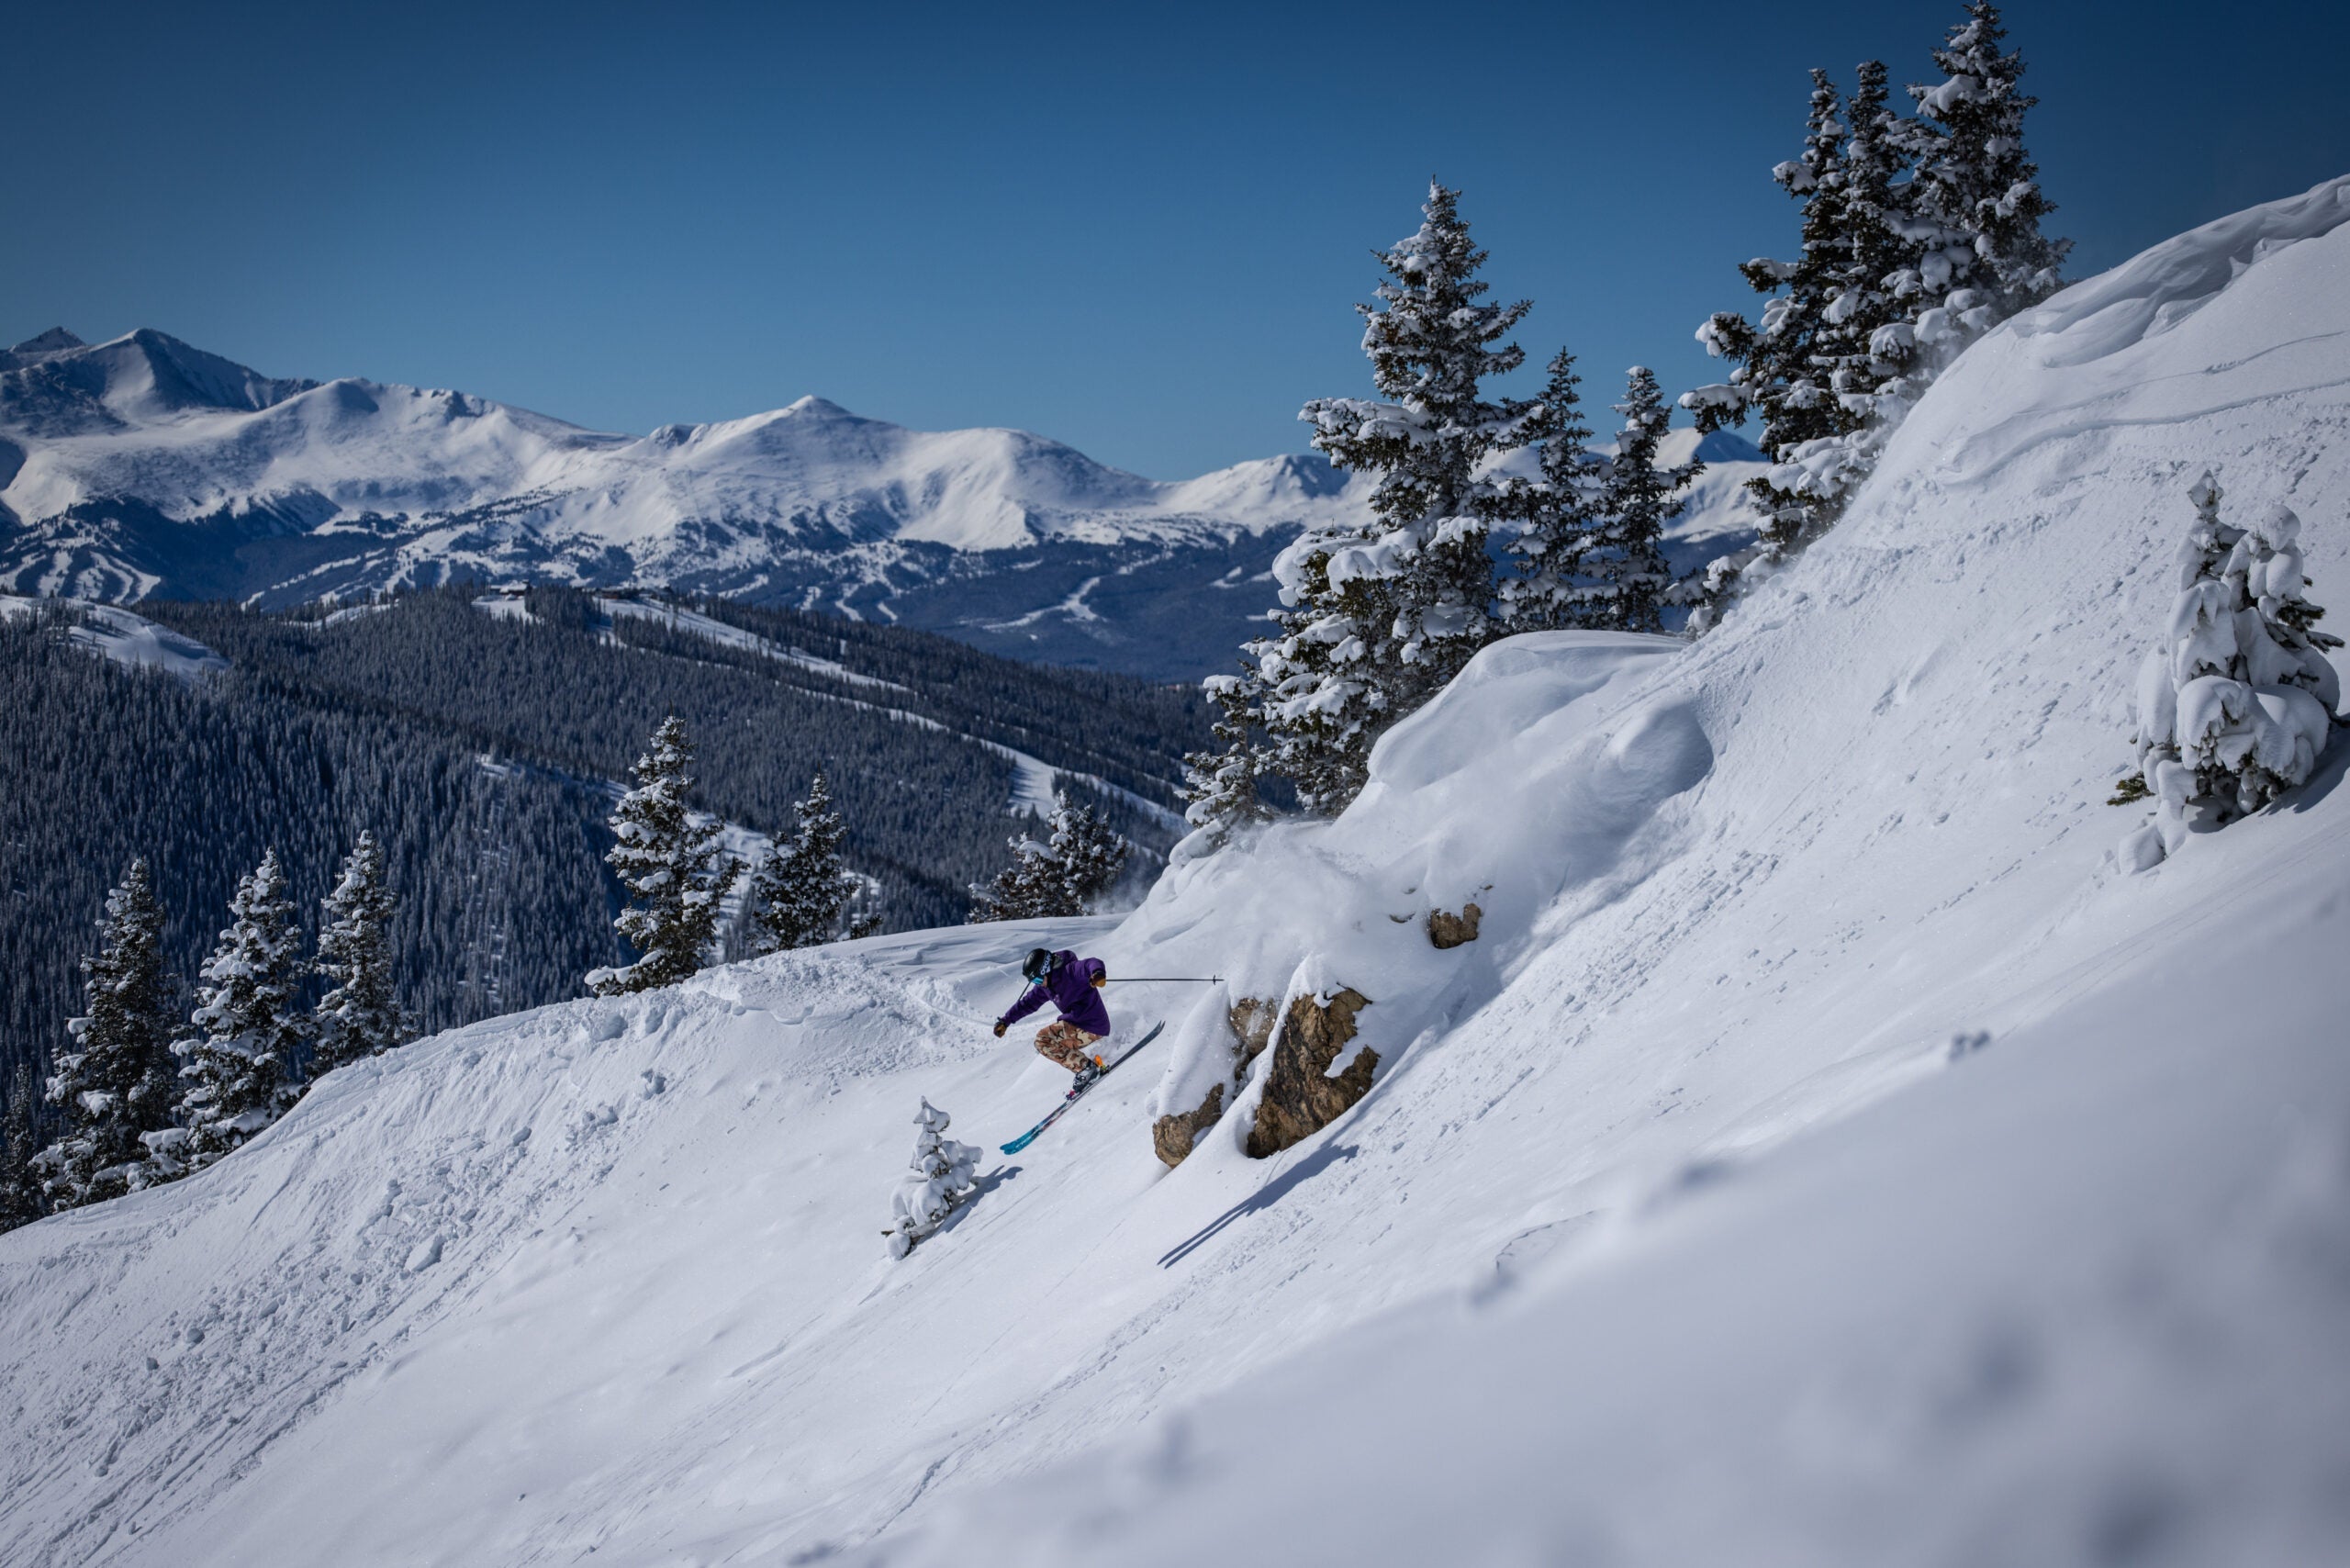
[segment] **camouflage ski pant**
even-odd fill
[[[1092,1047],[1105,1036],[1094,1035],[1065,1021],[1057,1021],[1039,1031],[1035,1037],[1035,1047],[1039,1054],[1075,1074],[1092,1055]]]

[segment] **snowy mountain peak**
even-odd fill
[[[13,368],[13,363],[28,363],[73,349],[86,346],[75,334],[61,326],[52,328],[15,346],[0,356],[0,368]]]
[[[54,329],[0,360],[7,382],[0,390],[0,421],[45,435],[97,433],[169,421],[195,413],[261,411],[319,385],[309,380],[274,378],[151,329],[141,329],[95,346],[82,343],[62,329]]]
[[[554,579],[594,588],[666,587],[888,618],[1015,655],[1186,679],[1223,666],[1261,623],[1270,561],[1299,528],[1339,523],[1367,505],[1369,484],[1315,454],[1285,454],[1173,483],[1144,478],[1031,431],[996,427],[927,431],[863,416],[818,396],[730,420],[666,424],[643,436],[600,433],[474,395],[349,378],[326,383],[273,378],[150,329],[92,347],[51,332],[0,364],[0,591],[123,600],[151,595],[232,598],[275,605],[471,577],[498,584]],[[1752,449],[1735,435],[1668,437],[1701,446],[1711,468],[1679,532],[1736,543],[1753,522],[1738,484]]]

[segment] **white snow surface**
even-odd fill
[[[2350,802],[2340,740],[2302,790],[2133,876],[2111,864],[2136,664],[2166,614],[2188,483],[2210,465],[2244,508],[2294,507],[2319,604],[2350,600],[2350,180],[2176,240],[1977,342],[1924,398],[1840,528],[1699,644],[1564,633],[1499,644],[1377,750],[1372,787],[1345,816],[1178,861],[1130,917],[913,933],[720,969],[651,997],[584,1001],[458,1030],[333,1075],[273,1130],[196,1179],[0,1236],[0,1561],[11,1563],[928,1563],[2308,1564],[2350,1558],[2350,1073],[2336,971],[2350,929]],[[1163,984],[1111,988],[1122,1037],[1160,1016],[1177,1026],[1016,1159],[992,1154],[1058,1098],[1062,1073],[985,1030],[1036,942],[1101,954],[1113,975],[1225,975],[1230,995],[1360,990],[1377,1083],[1338,1123],[1266,1162],[1237,1147],[1251,1093],[1171,1172],[1152,1156],[1147,1121],[1181,1047],[1227,993]],[[902,1263],[883,1259],[876,1214],[923,1096],[988,1148],[977,1194]],[[1417,923],[1473,897],[1486,912],[1478,940],[1439,954]]]
[[[61,601],[84,618],[71,632],[72,641],[126,666],[161,670],[190,681],[229,669],[229,662],[196,640],[160,625],[120,607],[67,599]],[[0,615],[14,616],[29,612],[40,600],[0,594]]]

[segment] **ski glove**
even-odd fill
[[[1007,1025],[998,1021],[993,1026],[993,1034],[995,1037],[1000,1038],[1003,1037],[1006,1032]]]

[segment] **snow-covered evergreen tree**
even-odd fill
[[[1679,399],[1707,432],[1759,414],[1763,428],[1760,445],[1775,463],[1786,463],[1804,443],[1841,433],[1847,424],[1819,357],[1832,304],[1843,293],[1851,252],[1843,146],[1849,132],[1839,94],[1825,72],[1815,69],[1803,152],[1772,170],[1774,182],[1802,204],[1801,247],[1796,262],[1753,259],[1739,268],[1751,288],[1771,297],[1756,324],[1731,311],[1716,313],[1695,334],[1708,353],[1734,365],[1725,383],[1693,389]],[[1796,547],[1818,523],[1816,500],[1787,486],[1775,472],[1751,482],[1765,514],[1762,554],[1774,558]]]
[[[842,935],[842,917],[860,882],[845,867],[840,852],[846,833],[843,820],[832,808],[827,782],[821,769],[814,775],[808,797],[797,803],[798,831],[767,857],[751,885],[753,951],[767,954],[834,940]]]
[[[107,896],[97,953],[82,959],[86,1011],[68,1023],[73,1047],[58,1055],[47,1090],[63,1122],[63,1135],[36,1157],[50,1207],[70,1208],[111,1198],[146,1184],[147,1150],[141,1136],[171,1126],[174,1098],[169,986],[162,952],[162,919],[144,858],[133,861],[123,879]]]
[[[1911,209],[1911,189],[1901,178],[1907,169],[1904,129],[1890,106],[1887,69],[1882,62],[1863,62],[1847,114],[1850,134],[1841,150],[1843,246],[1813,359],[1835,398],[1842,430],[1797,450],[1802,477],[1788,484],[1812,502],[1815,528],[1831,524],[1874,465],[1877,454],[1924,384],[1923,375],[1912,375],[1918,349],[1915,317],[1922,306],[1914,277],[1922,228]]]
[[[390,1049],[410,1037],[410,1025],[396,1000],[390,924],[397,902],[385,882],[385,858],[372,833],[364,832],[342,866],[338,884],[323,902],[316,969],[330,985],[318,1005],[310,1076],[320,1076],[344,1064]]]
[[[1487,255],[1472,243],[1454,191],[1432,183],[1420,230],[1386,252],[1377,303],[1360,307],[1378,399],[1328,398],[1309,402],[1300,415],[1315,426],[1314,444],[1341,466],[1380,474],[1364,525],[1302,537],[1275,564],[1282,604],[1276,634],[1248,647],[1264,691],[1257,706],[1270,737],[1266,765],[1294,782],[1307,809],[1335,813],[1360,790],[1371,744],[1382,730],[1445,684],[1494,633],[1492,566],[1483,548],[1501,488],[1480,474],[1486,457],[1525,442],[1530,402],[1486,399],[1482,384],[1521,364],[1522,350],[1503,341],[1530,306],[1481,302],[1490,286],[1476,276]]]
[[[2040,222],[2055,209],[2038,186],[2038,170],[2024,143],[2024,118],[2037,99],[2019,90],[2025,65],[2020,50],[2002,50],[2005,32],[1998,7],[1987,0],[1975,0],[1932,57],[1943,79],[1908,87],[1919,116],[1907,127],[1915,173],[1909,199],[1917,218],[1931,229],[1914,279],[1922,302],[1919,336],[1929,342],[1969,338],[2051,296],[2061,285],[2060,269],[2072,242],[2042,235]]]
[[[273,848],[255,870],[241,879],[230,905],[232,920],[199,972],[196,1008],[190,1017],[197,1034],[173,1043],[184,1088],[176,1108],[180,1127],[142,1139],[155,1152],[158,1175],[178,1175],[204,1169],[267,1127],[297,1097],[289,1076],[305,1028],[295,1003],[301,980],[300,931],[282,868]]]
[[[1670,414],[1652,370],[1636,365],[1628,371],[1625,401],[1613,407],[1624,419],[1615,455],[1608,465],[1589,542],[1576,565],[1577,575],[1588,582],[1580,623],[1592,628],[1651,633],[1662,630],[1662,610],[1673,577],[1661,543],[1664,530],[1686,505],[1686,489],[1704,466],[1698,460],[1662,469],[1655,463],[1660,442],[1669,428]]]
[[[34,1163],[42,1148],[37,1116],[39,1090],[30,1063],[19,1063],[11,1075],[5,1118],[0,1120],[0,1233],[29,1224],[48,1212],[43,1179]]]
[[[606,857],[633,901],[613,922],[617,930],[640,956],[630,965],[591,970],[585,981],[598,995],[633,992],[675,983],[699,971],[713,945],[722,900],[740,867],[723,849],[721,824],[710,820],[696,821],[688,807],[693,750],[682,722],[672,714],[655,731],[650,748],[634,765],[635,786],[624,794],[610,821],[616,843]]]
[[[1015,859],[989,887],[974,887],[971,923],[1080,915],[1113,887],[1123,867],[1129,846],[1091,807],[1072,804],[1066,793],[1057,793],[1048,842],[1040,843],[1024,834],[1009,840]]]
[[[1064,916],[1080,912],[1066,908],[1059,893],[1059,882],[1047,860],[1046,846],[1024,834],[1007,840],[1014,858],[988,886],[971,885],[972,903],[968,923],[976,924],[1010,920]]]
[[[1259,787],[1264,761],[1257,734],[1258,715],[1251,698],[1258,689],[1250,675],[1216,675],[1203,681],[1203,689],[1216,707],[1218,716],[1211,724],[1212,748],[1185,756],[1186,820],[1194,829],[1206,830],[1211,843],[1221,846],[1241,824],[1265,820],[1270,814]]]
[[[1047,854],[1058,876],[1064,899],[1079,913],[1084,913],[1110,892],[1124,868],[1131,847],[1111,826],[1105,817],[1091,806],[1072,804],[1066,794],[1058,794]]]
[[[934,1232],[971,1191],[981,1149],[943,1137],[952,1123],[948,1114],[932,1107],[924,1097],[916,1122],[918,1136],[908,1175],[901,1179],[892,1197],[892,1220],[885,1234],[890,1257],[902,1260],[918,1241]]]
[[[1530,438],[1539,444],[1540,481],[1518,481],[1505,496],[1504,510],[1516,518],[1520,526],[1505,548],[1516,559],[1517,574],[1499,585],[1505,622],[1513,633],[1587,625],[1586,585],[1581,580],[1585,554],[1595,543],[1595,510],[1604,481],[1604,465],[1589,448],[1593,433],[1583,419],[1573,356],[1562,349],[1550,363],[1545,388],[1528,426]]]
[[[2142,665],[2138,693],[2136,741],[2143,789],[2157,801],[2156,823],[2126,841],[2121,857],[2134,868],[2154,863],[2196,828],[2222,825],[2255,810],[2308,778],[2326,744],[2340,699],[2340,677],[2323,652],[2342,641],[2313,628],[2323,611],[2306,599],[2299,519],[2288,507],[2274,506],[2247,528],[2230,525],[2220,515],[2221,488],[2208,471],[2188,492],[2197,515],[2178,555],[2179,588],[2160,643]]]

